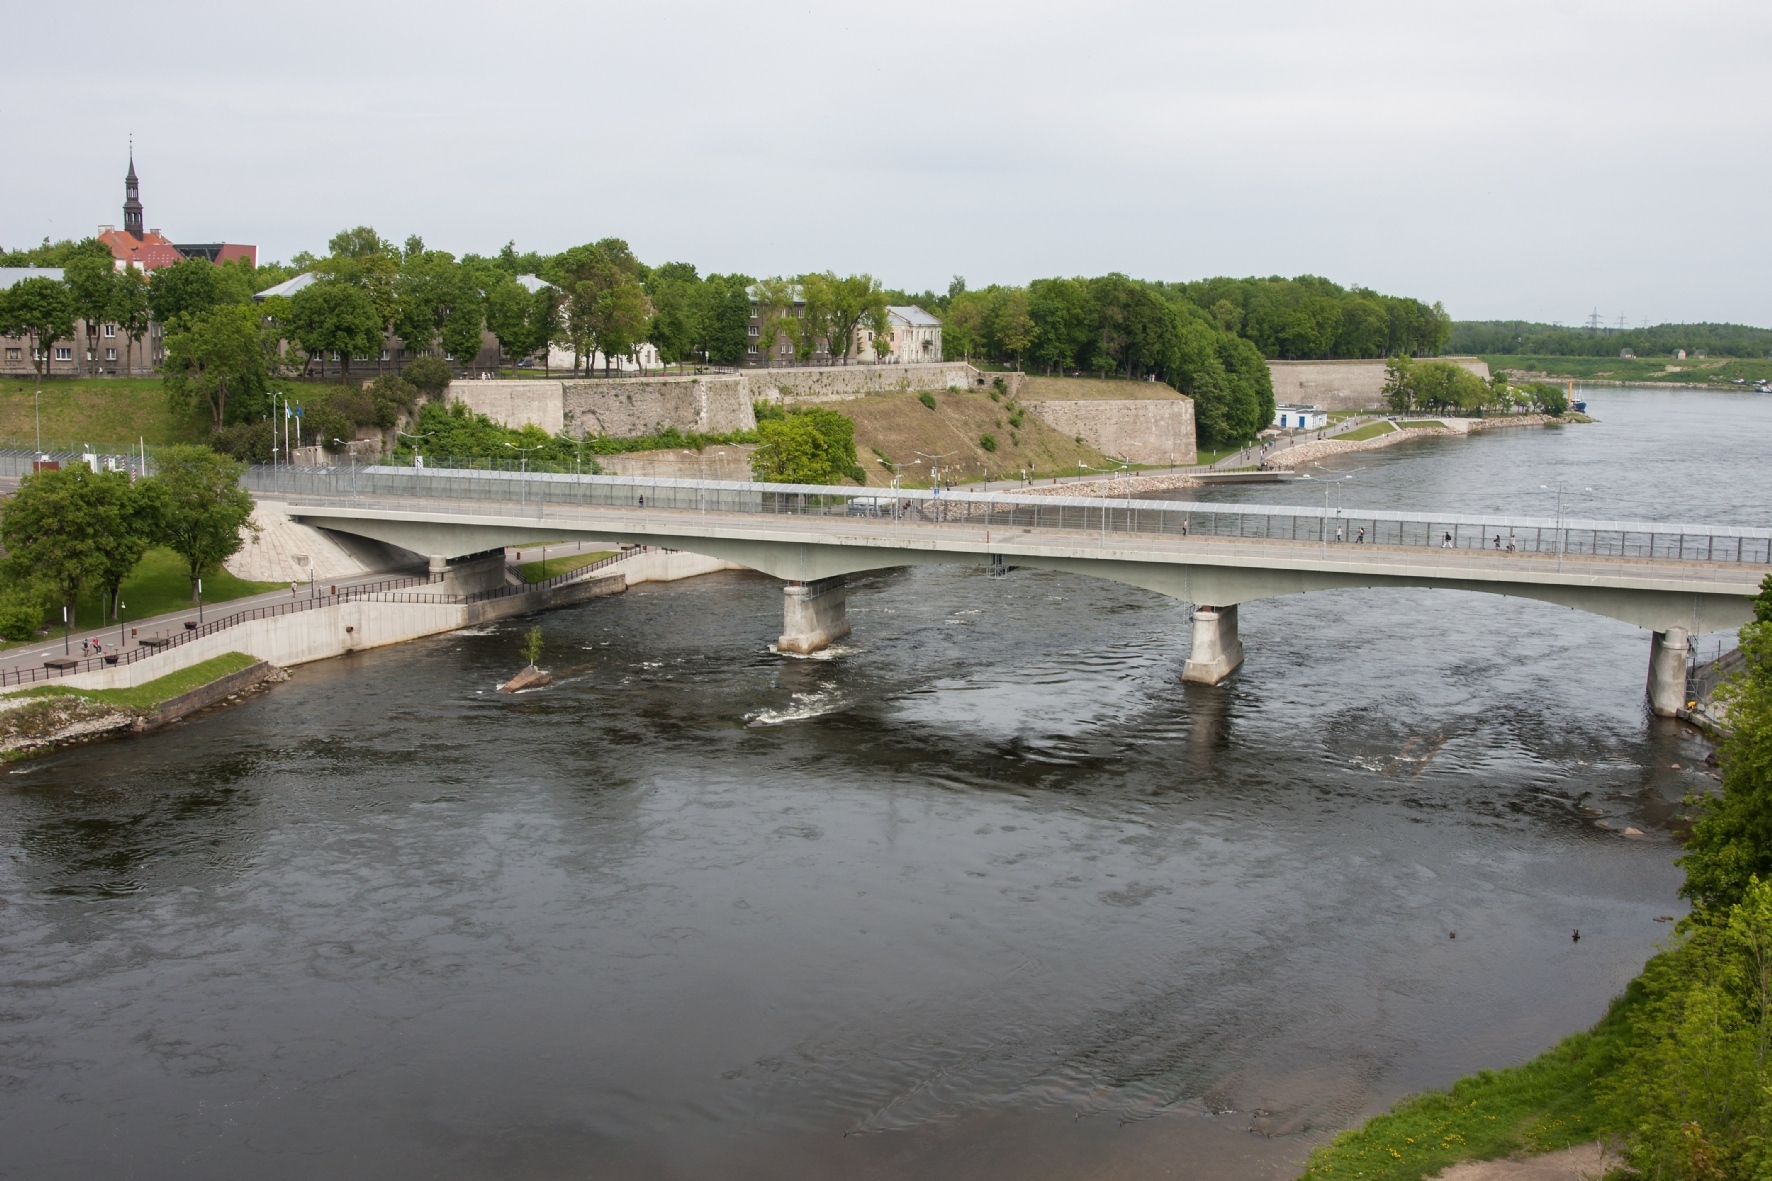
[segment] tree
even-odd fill
[[[707,277],[698,289],[696,303],[697,347],[711,364],[739,365],[750,345],[749,328],[751,303],[748,291],[754,280],[742,274],[724,275],[713,274]]]
[[[138,347],[150,328],[149,284],[146,275],[132,263],[117,273],[112,289],[113,303],[108,316],[125,338],[125,374],[130,373],[133,362],[133,348]]]
[[[453,256],[446,252],[425,250],[415,235],[394,281],[393,333],[401,338],[409,355],[420,354],[432,347],[463,293],[460,269]]]
[[[801,325],[796,313],[796,294],[795,285],[780,276],[760,281],[753,286],[751,294],[757,318],[760,322],[760,332],[755,344],[766,366],[770,365],[778,343],[783,341],[792,346],[798,347]]]
[[[230,399],[254,396],[264,392],[268,375],[256,315],[251,307],[223,306],[179,319],[167,336],[163,382],[175,405],[184,406],[199,398],[206,402],[212,414],[214,428],[219,431],[226,421]]]
[[[72,338],[74,315],[73,301],[66,284],[42,275],[21,280],[0,294],[0,334],[30,337],[37,376],[40,383],[48,365],[53,347],[57,341]]]
[[[170,327],[176,321],[208,310],[224,302],[224,289],[215,267],[205,258],[187,258],[173,265],[157,268],[148,279],[148,300],[152,319]]]
[[[65,469],[34,472],[22,478],[17,493],[6,502],[0,521],[0,539],[6,546],[8,562],[21,577],[39,579],[52,587],[71,615],[82,590],[91,585],[115,586],[133,569],[148,541],[144,526],[148,520],[127,475],[113,472],[97,473],[82,464]]]
[[[483,311],[479,293],[468,284],[463,275],[458,294],[442,327],[441,338],[446,355],[453,356],[457,364],[465,370],[474,366],[482,345]]]
[[[1021,368],[1022,356],[1035,339],[1035,326],[1031,315],[1028,295],[1025,289],[1016,288],[1009,292],[998,312],[998,320],[995,333],[1004,350],[1015,357],[1017,370]]]
[[[754,478],[766,482],[832,485],[846,478],[865,485],[866,474],[856,461],[853,421],[828,407],[811,407],[793,410],[778,418],[766,418],[758,424],[759,447],[752,457]]]
[[[185,560],[194,600],[199,580],[243,546],[242,529],[258,532],[250,520],[254,505],[251,495],[238,486],[243,465],[202,445],[180,445],[165,449],[158,458],[158,471],[151,481],[160,540]]]
[[[698,309],[696,297],[700,285],[694,265],[686,263],[667,263],[652,270],[642,287],[655,309],[647,338],[657,349],[662,361],[668,363],[685,361],[696,353],[699,332],[696,316]]]
[[[68,287],[75,317],[82,321],[87,342],[85,362],[88,374],[93,372],[97,364],[99,335],[103,324],[108,318],[114,305],[117,275],[112,254],[108,248],[96,243],[98,251],[83,251],[68,263],[64,270],[64,280]]]
[[[290,299],[287,329],[289,336],[311,360],[333,351],[340,357],[342,375],[348,382],[351,359],[358,354],[378,355],[382,340],[382,328],[379,315],[369,296],[360,289],[334,279],[320,279],[297,292]]]
[[[450,383],[451,375],[448,366],[439,358],[427,356],[415,359],[404,366],[402,376],[422,393],[432,398],[440,396]]]
[[[537,346],[534,294],[514,278],[507,277],[495,283],[486,293],[486,326],[498,340],[502,351],[514,363],[529,355]]]
[[[866,273],[839,278],[834,272],[803,275],[799,281],[804,303],[805,327],[799,349],[809,355],[821,338],[832,360],[846,361],[854,349],[856,328],[865,322],[884,321],[887,305],[885,293],[878,281]]]

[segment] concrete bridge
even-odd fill
[[[1734,526],[1369,511],[1352,509],[897,490],[414,468],[260,469],[249,472],[248,488],[305,524],[366,537],[426,556],[464,592],[503,576],[502,547],[584,540],[610,545],[654,544],[724,559],[786,580],[781,651],[811,652],[848,633],[845,575],[913,564],[962,563],[1061,570],[1136,585],[1194,604],[1192,648],[1183,678],[1212,685],[1228,676],[1244,659],[1237,628],[1237,604],[1266,597],[1348,587],[1435,587],[1537,599],[1630,622],[1652,632],[1648,692],[1654,712],[1668,716],[1685,704],[1685,669],[1691,635],[1738,626],[1752,617],[1750,598],[1772,566],[1772,530]]]

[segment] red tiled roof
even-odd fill
[[[145,272],[181,261],[183,256],[166,237],[150,230],[140,240],[125,232],[112,229],[99,234],[98,238],[111,249],[114,257],[121,264],[132,263]]]

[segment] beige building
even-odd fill
[[[942,360],[942,325],[938,318],[916,306],[888,306],[888,350],[877,358],[881,363],[894,364],[937,362]],[[856,354],[871,362],[876,359],[874,330],[862,324],[856,328]]]

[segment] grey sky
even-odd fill
[[[865,270],[906,289],[1118,270],[1148,278],[1307,272],[1444,302],[1457,318],[1611,319],[1772,321],[1768,69],[1772,3],[1607,3],[880,3],[408,3],[330,0],[272,6],[163,0],[155,5],[4,1],[11,53],[2,88],[14,147],[0,176],[0,243],[16,247],[118,221],[127,132],[134,130],[148,221],[175,238],[250,241],[278,260],[358,223],[455,251],[551,250],[606,236],[625,237],[645,261],[690,260],[706,271]]]

